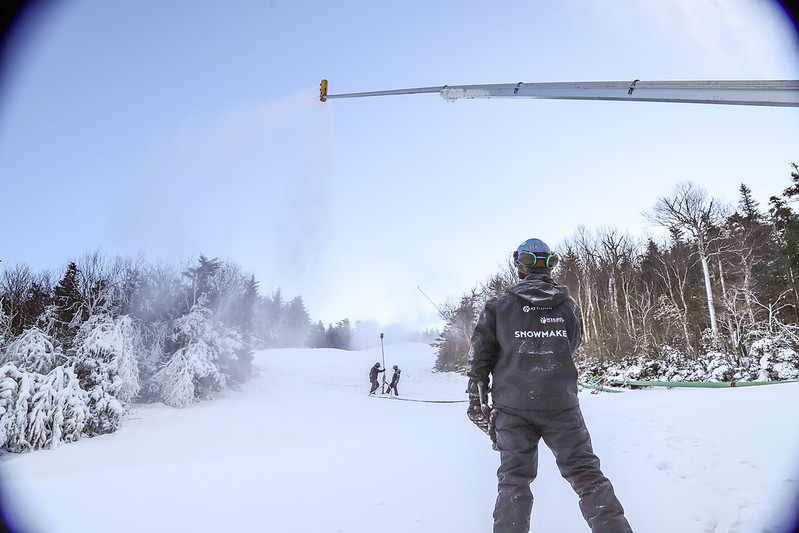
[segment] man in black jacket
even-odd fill
[[[557,257],[543,241],[528,238],[513,254],[521,282],[511,287],[502,295],[486,303],[472,337],[468,376],[470,405],[467,414],[472,421],[489,434],[496,432],[495,448],[500,452],[501,464],[498,470],[498,493],[494,513],[494,533],[525,533],[529,531],[533,500],[530,485],[537,475],[538,445],[541,438],[552,451],[562,476],[567,479],[580,498],[580,509],[593,533],[625,533],[632,532],[610,482],[601,472],[599,460],[593,452],[590,437],[582,416],[577,396],[577,371],[572,358],[582,339],[582,320],[579,307],[566,288],[557,284],[551,277],[551,270],[557,263]],[[479,390],[489,391],[489,383],[494,406],[489,415],[485,395],[481,398]]]
[[[369,376],[371,385],[371,389],[369,393],[371,395],[380,387],[379,383],[377,379],[379,373],[385,372],[385,369],[380,369],[380,362],[376,362],[370,370]]]

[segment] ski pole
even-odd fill
[[[384,335],[381,331],[380,335],[381,347],[382,360],[383,368],[384,369],[382,383],[381,394],[385,394],[385,387],[386,383],[385,368],[386,370],[385,361],[385,357],[384,353],[383,342]]]
[[[480,400],[480,405],[482,414],[486,417],[486,420],[490,419],[491,409],[488,404],[487,395],[485,391],[484,384],[480,381],[478,381],[478,392]]]

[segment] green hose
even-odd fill
[[[762,381],[704,382],[681,382],[659,381],[627,380],[611,379],[607,382],[617,386],[663,387],[673,388],[678,387],[705,388],[720,388],[743,387],[769,385],[799,382],[799,380],[775,381]]]

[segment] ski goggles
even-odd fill
[[[552,252],[548,254],[544,253],[539,254],[527,252],[522,252],[520,255],[518,251],[513,251],[513,257],[514,265],[518,266],[520,264],[527,268],[545,268],[550,269],[555,267],[558,263],[558,256]]]

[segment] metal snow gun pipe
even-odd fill
[[[684,103],[789,107],[799,107],[799,80],[709,80],[687,81],[642,81],[637,79],[630,81],[581,82],[550,82],[441,86],[336,94],[328,94],[328,81],[323,79],[320,88],[320,100],[324,102],[330,99],[432,93],[437,93],[446,100],[451,101],[462,99],[495,98],[515,98],[622,101]]]

